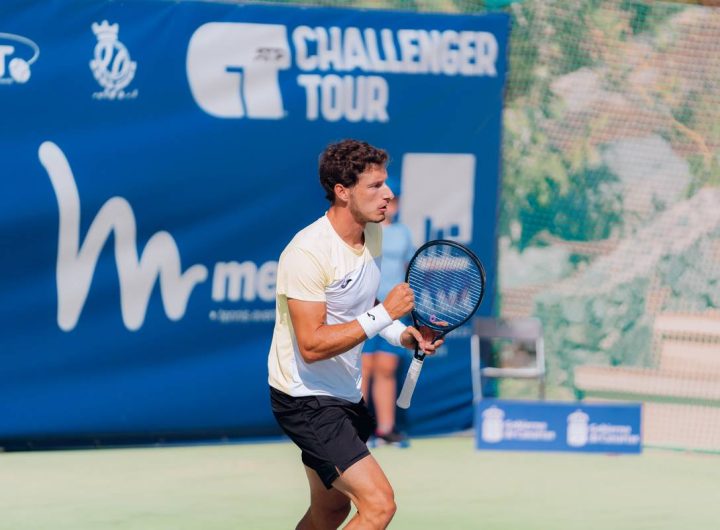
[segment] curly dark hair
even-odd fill
[[[319,161],[319,172],[320,182],[326,194],[326,198],[333,204],[335,198],[334,187],[338,183],[346,187],[350,187],[357,183],[358,177],[363,172],[371,165],[386,166],[389,157],[386,151],[359,140],[347,139],[328,145],[321,155]]]

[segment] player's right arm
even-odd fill
[[[326,302],[310,301],[288,298],[288,307],[290,316],[301,356],[305,362],[310,363],[331,358],[349,350],[363,341],[367,338],[365,331],[357,319],[346,323],[334,324],[326,324]],[[392,289],[382,304],[392,320],[400,318],[412,310],[414,297],[408,284],[402,283]]]

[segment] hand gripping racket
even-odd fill
[[[469,320],[479,307],[485,291],[485,272],[481,262],[471,250],[456,242],[444,240],[433,240],[420,247],[410,261],[406,274],[406,281],[414,293],[415,304],[411,314],[416,328],[427,327],[435,333],[435,340],[440,339]],[[404,409],[408,408],[423,364],[425,355],[417,346],[401,392],[397,400],[397,405]]]

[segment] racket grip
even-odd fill
[[[423,361],[416,358],[413,358],[407,374],[400,394],[396,402],[398,407],[405,409],[409,408],[416,384],[423,365]]]

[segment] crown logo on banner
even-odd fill
[[[119,24],[109,24],[107,20],[103,20],[100,24],[96,23],[91,24],[92,30],[99,40],[109,39],[110,40],[117,40],[119,29]]]
[[[92,23],[91,28],[98,39],[94,50],[94,57],[89,64],[95,78],[104,91],[94,93],[93,98],[98,99],[114,100],[131,99],[137,97],[137,89],[130,91],[125,90],[132,81],[136,71],[137,63],[131,59],[130,53],[124,44],[119,39],[119,23],[110,24],[106,19],[99,23]]]

